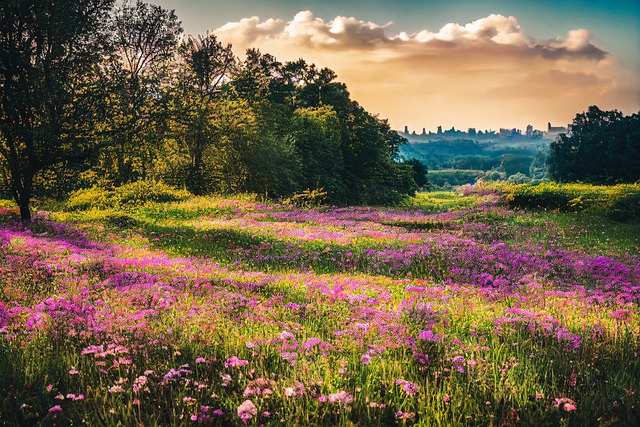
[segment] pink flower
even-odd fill
[[[571,412],[577,410],[577,405],[572,399],[568,398],[555,398],[554,400],[557,408],[560,409],[564,410],[566,412]]]
[[[246,424],[248,420],[257,415],[258,411],[257,407],[253,403],[251,400],[246,400],[238,407],[237,412],[238,416],[242,419],[243,423]]]
[[[342,404],[347,405],[353,402],[353,398],[350,394],[345,391],[341,391],[341,392],[333,394],[328,395],[328,401],[333,404]]]
[[[115,385],[111,387],[108,390],[109,393],[120,393],[124,392],[124,391],[123,387],[119,386],[120,385]]]
[[[239,358],[235,356],[231,356],[233,357],[228,358],[225,364],[225,367],[238,367],[243,366],[248,364],[248,361],[246,360],[239,359]]]
[[[371,356],[368,354],[366,353],[361,356],[361,363],[364,365],[369,365],[371,362]]]
[[[62,411],[62,409],[60,405],[56,405],[52,407],[48,410],[49,413],[60,412]]]

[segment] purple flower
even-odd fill
[[[367,353],[366,353],[361,356],[361,363],[364,365],[369,365],[371,362],[371,356]]]

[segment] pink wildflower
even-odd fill
[[[243,366],[248,364],[248,361],[246,360],[239,359],[239,358],[235,356],[231,356],[233,357],[228,358],[225,364],[225,367],[238,367]]]
[[[237,412],[238,416],[242,419],[243,423],[246,424],[248,420],[257,415],[258,411],[257,407],[253,403],[251,400],[246,400],[238,407]]]

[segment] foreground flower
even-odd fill
[[[333,394],[328,395],[328,401],[332,404],[340,404],[347,405],[353,402],[353,398],[350,394],[345,391],[341,391],[341,392]]]
[[[248,364],[248,362],[249,361],[240,359],[236,356],[231,356],[233,357],[228,358],[225,364],[225,367],[238,367],[243,366]]]
[[[238,407],[237,412],[238,416],[242,419],[243,423],[246,424],[248,420],[257,415],[258,411],[257,407],[253,403],[251,400],[246,400]]]
[[[571,412],[577,410],[577,405],[572,399],[568,398],[556,398],[554,399],[556,407],[560,410],[564,410],[566,412]]]

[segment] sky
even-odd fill
[[[593,0],[352,0],[284,0],[150,0],[177,13],[187,34],[214,33],[222,43],[230,43],[241,58],[247,48],[258,48],[284,62],[299,59],[336,71],[339,81],[346,83],[351,96],[370,112],[388,120],[393,128],[434,131],[438,126],[465,130],[470,127],[479,129],[524,128],[529,124],[544,131],[549,121],[554,126],[565,126],[592,104],[606,110],[615,109],[629,115],[640,111],[640,3],[636,0],[597,1]]]

